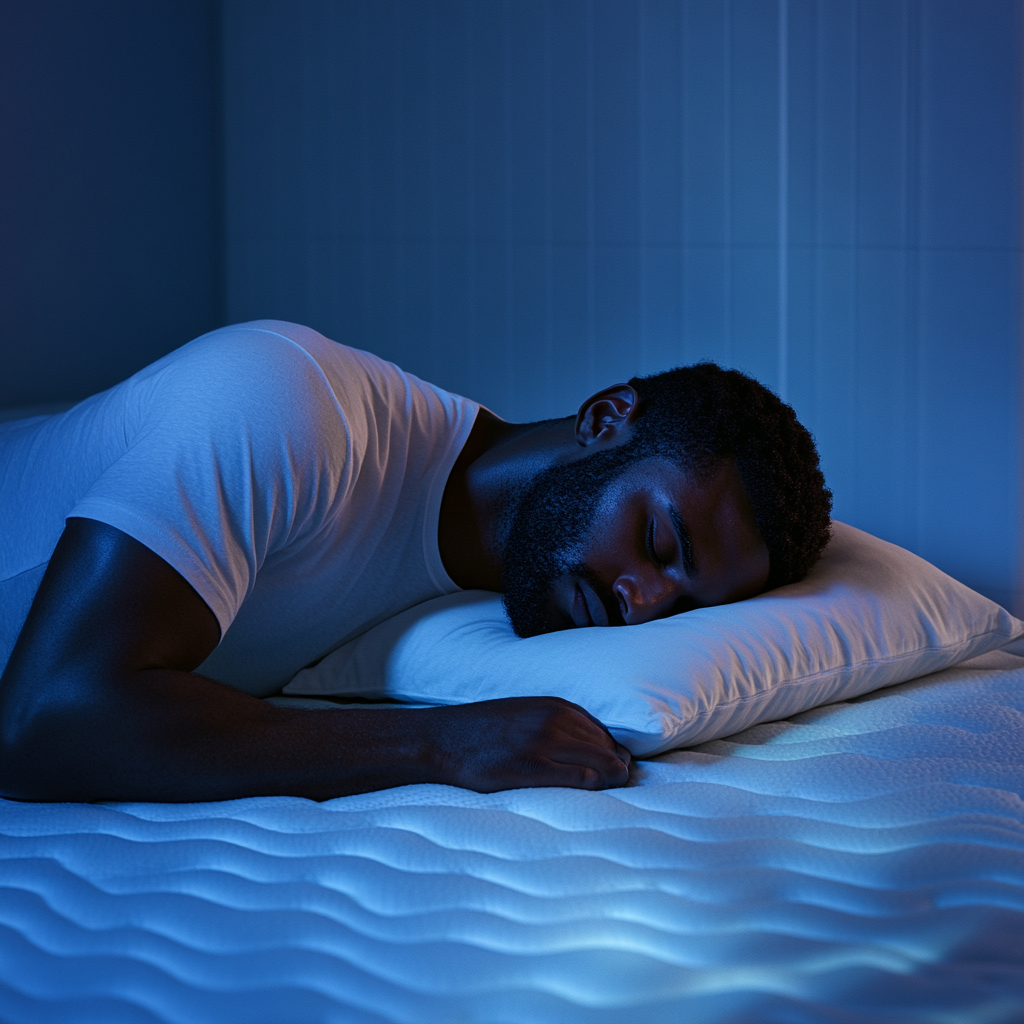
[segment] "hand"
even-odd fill
[[[622,786],[628,782],[631,753],[613,739],[604,726],[581,707],[558,697],[515,697],[433,709],[428,713],[441,719],[432,723],[443,782],[487,793],[517,787],[567,787],[594,790]]]

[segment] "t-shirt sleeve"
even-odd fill
[[[126,424],[126,450],[105,471],[68,515],[95,519],[119,529],[151,549],[184,576],[217,616],[223,637],[267,557],[323,527],[351,457],[349,433],[343,415],[318,363],[303,348],[271,332],[241,329],[198,340],[176,353],[136,394],[137,406]]]

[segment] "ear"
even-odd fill
[[[575,435],[578,443],[584,447],[599,443],[619,443],[639,412],[639,398],[635,390],[628,384],[617,384],[600,391],[586,400],[578,411],[575,427]]]

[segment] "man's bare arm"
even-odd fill
[[[211,610],[180,574],[147,548],[116,529],[89,519],[69,519],[0,684],[0,795],[25,800],[214,800],[256,795],[288,794],[320,799],[419,782],[451,783],[485,792],[521,786],[567,786],[594,790],[626,783],[629,756],[587,712],[558,698],[515,698],[446,708],[325,711],[281,709],[192,672],[219,642],[219,626]]]

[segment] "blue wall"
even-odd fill
[[[1017,0],[534,0],[469,2],[227,0],[225,6],[227,309],[230,319],[277,316],[304,321],[520,420],[565,414],[603,383],[705,357],[746,369],[787,397],[817,436],[839,517],[909,547],[1018,611],[1021,555],[1021,3]]]
[[[217,5],[204,0],[5,0],[0,5],[0,407],[74,400],[107,387],[195,335],[220,324],[223,310],[220,202],[219,22]]]
[[[914,549],[975,587],[1024,612],[1021,569],[1021,0],[223,0],[4,0],[0,23],[0,406],[73,399],[114,382],[191,336],[225,321],[275,315],[306,322],[339,339],[365,346],[517,420],[563,414],[608,381],[707,356],[749,370],[786,396],[817,435],[840,517]]]

